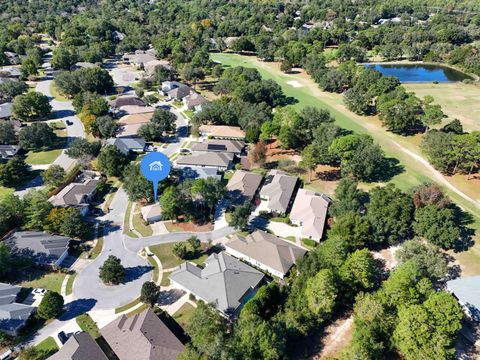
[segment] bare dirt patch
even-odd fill
[[[326,359],[338,356],[342,349],[346,347],[350,341],[352,336],[353,328],[353,315],[352,315],[338,319],[327,327],[325,330],[325,335],[322,341],[323,348],[319,353],[310,358],[312,360],[319,360]]]

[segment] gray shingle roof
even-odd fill
[[[284,172],[279,170],[271,170],[267,176],[264,184],[260,192],[260,197],[268,197],[268,202],[267,207],[272,211],[283,213],[287,212],[290,201],[297,184],[298,178],[294,176],[291,176]]]
[[[233,160],[234,155],[230,153],[204,152],[198,152],[191,155],[179,156],[175,162],[179,165],[185,165],[202,166],[217,167],[228,168]]]
[[[0,283],[0,330],[10,334],[15,334],[17,330],[25,324],[35,309],[34,307],[18,303],[15,302],[17,295],[21,289],[21,287],[4,283]]]
[[[31,256],[37,263],[46,264],[51,264],[56,262],[68,249],[71,239],[63,236],[51,235],[45,232],[27,231],[18,231],[15,232],[5,239],[5,243],[9,245],[15,253],[27,256]]]
[[[470,277],[458,278],[447,282],[447,287],[465,307],[466,307],[473,317],[480,321],[480,276],[472,276]]]
[[[88,333],[83,332],[78,334],[71,336],[61,349],[55,354],[48,358],[48,360],[108,360],[107,356],[103,352],[100,347],[96,342]]]
[[[140,106],[146,106],[145,102],[139,98],[135,96],[130,96],[126,95],[128,96],[119,96],[115,99],[109,102],[109,105],[114,108],[119,108],[123,106],[129,106],[133,105]]]
[[[245,145],[244,141],[230,140],[213,139],[209,139],[199,143],[195,143],[192,147],[192,151],[201,152],[218,152],[239,154],[241,153]]]
[[[192,90],[191,89],[191,88],[185,85],[183,85],[175,88],[167,92],[168,96],[177,100],[181,100],[185,97],[189,95]]]
[[[305,255],[306,250],[281,239],[276,236],[260,230],[259,230],[245,237],[235,236],[232,240],[225,245],[227,249],[230,248],[273,269],[282,273],[286,274],[296,261]]]
[[[180,341],[154,312],[149,308],[141,313],[130,317],[123,315],[101,329],[101,333],[120,360],[175,360],[179,354],[183,351],[184,347]]]
[[[248,198],[252,198],[257,191],[261,183],[263,178],[260,174],[252,173],[245,171],[241,170],[237,170],[233,175],[227,184],[227,190],[234,193],[238,192],[242,195]]]
[[[0,157],[3,159],[8,159],[16,155],[20,147],[15,145],[0,145]]]
[[[232,314],[242,303],[245,295],[257,287],[264,277],[262,273],[238,260],[224,252],[217,254],[212,254],[205,262],[205,267],[202,269],[190,263],[184,263],[170,275],[170,279],[200,298],[209,303],[213,303],[218,309],[225,314]]]
[[[7,103],[0,104],[0,119],[3,119],[8,118],[12,116],[12,104],[11,102],[7,102]]]
[[[107,140],[107,145],[112,145],[116,146],[119,151],[127,155],[131,151],[138,149],[144,149],[146,143],[144,139],[139,137],[123,137],[119,138],[112,138]]]
[[[96,189],[96,187],[100,180],[94,179],[89,179],[82,183],[71,183],[63,189],[56,195],[52,196],[49,200],[54,206],[76,206],[86,204],[85,198],[92,195],[92,194]]]

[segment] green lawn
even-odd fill
[[[149,262],[153,267],[152,281],[156,283],[158,281],[159,273],[159,269],[157,263],[152,257],[149,257],[147,258]]]
[[[192,317],[194,313],[195,309],[195,307],[188,303],[185,303],[178,311],[174,313],[173,317],[182,327],[183,329],[188,324]]]
[[[138,237],[134,232],[130,231],[129,220],[130,215],[132,208],[132,202],[129,202],[126,209],[125,213],[124,222],[123,233],[133,238],[138,238]]]
[[[168,286],[170,283],[169,277],[171,273],[172,272],[163,272],[163,274],[161,282],[161,286]]]
[[[26,156],[25,162],[32,165],[45,165],[53,163],[62,152],[65,147],[67,143],[66,136],[67,135],[66,130],[56,130],[55,132],[57,135],[55,142],[50,150],[42,151],[34,152],[36,151],[29,151]]]
[[[103,235],[101,235],[97,240],[97,242],[95,246],[91,251],[90,253],[90,257],[91,259],[95,259],[101,252],[103,248],[103,244],[104,240]],[[100,228],[99,231],[99,235],[101,234],[103,234],[103,229]]]
[[[88,314],[84,313],[76,317],[76,321],[79,327],[84,331],[88,333],[95,339],[100,337],[101,335],[98,326]]]
[[[128,303],[115,309],[115,314],[117,314],[125,311],[135,306],[140,303],[140,299],[139,297]]]
[[[7,196],[15,192],[15,189],[6,187],[0,186],[0,199],[2,199]]]
[[[65,102],[70,101],[70,100],[59,93],[53,81],[50,84],[50,90],[52,97],[53,97],[58,101]]]
[[[35,349],[41,353],[40,359],[45,359],[49,357],[59,350],[59,348],[56,343],[53,337],[49,337],[44,340],[35,346]]]
[[[77,273],[76,272],[71,275],[70,276],[67,281],[66,288],[66,295],[68,295],[72,294],[73,290],[73,287],[74,281],[77,275]]]
[[[62,284],[66,274],[58,272],[53,272],[51,273],[46,273],[39,277],[33,280],[29,281],[25,281],[21,283],[21,287],[42,288],[60,293]]]
[[[171,252],[176,243],[165,243],[167,244],[162,244],[151,246],[150,245],[150,249],[160,260],[164,269],[169,269],[178,266],[182,263],[186,261],[178,258]],[[189,259],[187,260],[197,264],[202,264],[208,256],[206,253],[202,253],[200,256],[194,259]]]
[[[399,166],[403,168],[402,172],[394,176],[390,181],[402,190],[407,191],[413,187],[425,182],[438,183],[437,178],[425,165],[401,149],[399,145],[416,155],[422,155],[418,145],[421,140],[419,136],[404,137],[387,131],[382,127],[380,121],[373,117],[359,116],[349,111],[343,104],[343,99],[341,95],[322,92],[314,82],[308,76],[295,74],[285,74],[280,71],[277,64],[262,62],[253,57],[242,56],[234,54],[218,53],[212,53],[211,58],[216,61],[220,61],[224,66],[242,66],[256,68],[265,79],[273,79],[281,86],[285,94],[296,99],[297,103],[292,105],[298,109],[308,106],[313,106],[330,111],[339,126],[358,133],[367,133],[371,135],[384,151],[387,157],[399,159]],[[449,195],[452,200],[475,217],[475,224],[471,225],[477,232],[475,245],[466,252],[453,254],[460,262],[464,274],[480,274],[480,230],[480,210],[469,201],[442,185],[443,190]],[[466,194],[475,199],[479,198],[477,185],[462,177],[458,179],[448,179],[459,189]],[[370,187],[376,184],[366,184]]]
[[[136,210],[133,216],[133,221],[132,219],[134,229],[140,233],[143,237],[151,236],[153,233],[153,231],[150,225],[145,223],[141,213],[141,208],[140,206],[136,206]]]

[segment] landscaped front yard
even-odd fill
[[[62,152],[66,146],[67,142],[67,133],[65,129],[55,130],[57,137],[49,150],[36,152],[32,151],[28,152],[25,160],[27,164],[36,165],[44,165],[53,163]]]
[[[159,258],[162,264],[163,269],[168,269],[173,268],[178,266],[187,260],[177,258],[172,251],[176,243],[165,243],[167,244],[162,244],[150,246],[150,250]],[[203,251],[197,258],[191,259],[187,259],[192,262],[198,264],[202,264],[209,255]]]
[[[134,229],[138,232],[144,237],[151,236],[153,233],[152,227],[148,224],[146,224],[142,216],[141,212],[141,208],[138,204],[135,208],[135,213],[134,213],[132,221]]]
[[[60,293],[62,284],[66,274],[59,272],[53,272],[49,273],[45,273],[41,274],[35,279],[29,281],[25,281],[20,284],[22,287],[31,288],[42,288]]]

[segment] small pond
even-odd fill
[[[438,65],[414,64],[364,64],[365,67],[375,69],[379,71],[384,75],[397,77],[402,83],[423,82],[437,82],[441,83],[462,81],[466,79],[471,79],[471,77],[459,71]]]

